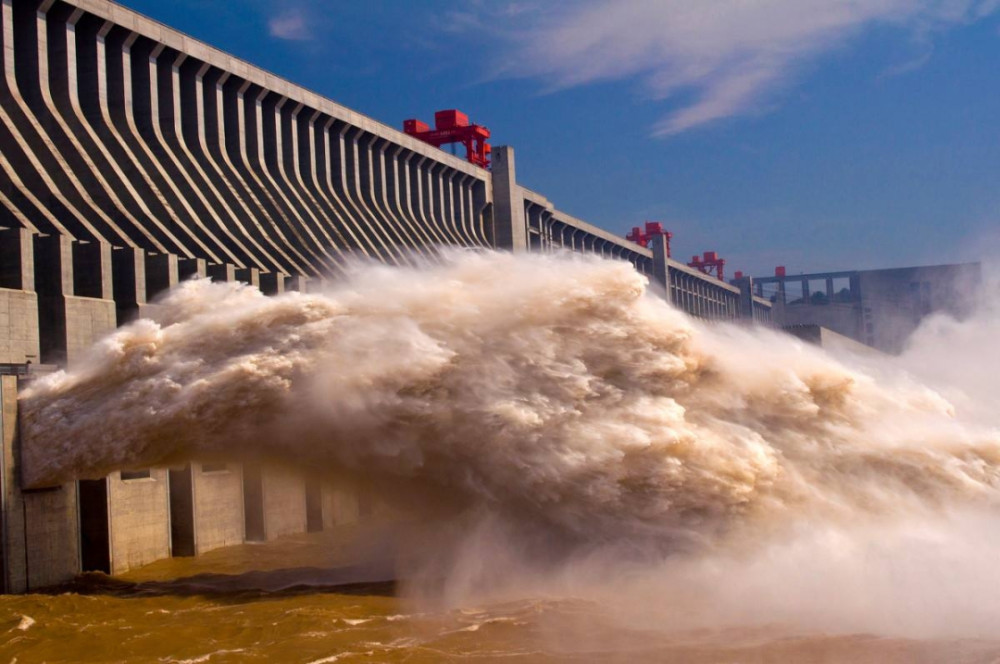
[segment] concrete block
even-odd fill
[[[242,473],[240,464],[231,463],[227,464],[192,464],[193,476],[194,509],[196,554],[201,554],[216,548],[238,544],[244,542],[244,519]]]
[[[36,364],[40,362],[40,349],[37,293],[28,291],[0,289],[0,363],[22,363],[31,362]]]
[[[111,545],[111,566],[113,575],[170,556],[170,530],[167,473],[167,469],[149,469],[149,477],[124,479],[121,472],[113,473],[109,479],[108,501]]]
[[[80,564],[77,500],[75,482],[54,488],[26,491],[22,495],[23,500],[27,578],[27,590],[34,590],[68,581],[79,572]]]
[[[116,329],[117,319],[115,301],[100,299],[68,296],[64,298],[66,329],[66,363],[71,365],[81,357],[96,341]]]
[[[359,519],[359,496],[356,490],[348,486],[325,482],[322,488],[322,503],[323,523],[325,530],[340,525],[356,523]]]
[[[306,531],[306,492],[305,481],[301,474],[289,469],[275,466],[264,466],[261,471],[265,537],[268,541],[287,534],[301,533]]]
[[[17,377],[3,374],[0,378],[0,430],[2,446],[0,458],[0,508],[2,512],[2,544],[3,566],[2,591],[6,593],[21,593],[27,591],[27,577],[25,541],[24,512],[15,460],[17,456],[16,444],[17,432]]]

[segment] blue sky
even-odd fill
[[[460,108],[493,132],[493,145],[508,144],[516,148],[519,182],[549,198],[559,208],[621,235],[646,219],[663,221],[674,233],[675,257],[716,249],[735,268],[766,276],[780,263],[791,273],[991,259],[1000,254],[1000,0],[715,0],[437,1],[371,0],[364,2],[317,0],[125,0],[130,7],[395,127],[410,116],[431,120],[436,109]]]

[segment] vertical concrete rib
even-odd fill
[[[367,180],[369,160],[364,158],[360,138],[368,133],[362,129],[346,125],[346,131],[342,134],[344,142],[344,168],[348,196],[379,240],[383,260],[397,264],[403,260],[400,249],[401,241],[394,228],[379,219],[369,206],[364,193],[364,185]]]
[[[186,170],[196,176],[200,191],[207,190],[209,202],[213,211],[217,212],[215,218],[218,225],[215,235],[231,254],[239,257],[240,265],[255,265],[271,269],[275,267],[274,259],[261,247],[247,230],[216,183],[195,156],[199,144],[197,140],[191,141],[195,147],[193,152],[187,139],[188,135],[197,135],[197,126],[201,122],[195,78],[190,68],[185,69],[183,84],[181,70],[187,55],[180,53],[172,57],[168,56],[156,67],[161,80],[160,89],[164,91],[173,103],[160,105],[163,133],[168,143],[177,154],[179,160],[187,166]],[[184,128],[185,122],[189,129],[186,133]]]
[[[457,235],[454,228],[447,223],[445,217],[442,187],[442,181],[440,175],[440,171],[447,167],[439,162],[434,161],[425,171],[423,179],[426,188],[424,202],[429,220],[438,228],[451,244],[462,246],[463,242]]]
[[[374,146],[379,142],[373,134],[364,131],[355,140],[355,146],[358,156],[359,179],[356,183],[359,189],[361,201],[376,219],[376,224],[380,220],[395,248],[394,252],[400,260],[408,262],[414,257],[406,250],[416,249],[415,239],[407,233],[400,220],[390,213],[387,208],[380,206],[380,196],[377,190],[384,178],[379,179],[375,173],[381,166]]]
[[[33,79],[37,81],[37,60],[32,67],[20,64],[34,51],[37,55],[37,48],[34,44],[34,10],[25,5],[19,5],[19,11],[30,10],[25,18],[30,22],[26,29],[16,31],[20,39],[31,38],[30,44],[20,46],[15,41],[15,12],[11,0],[3,0],[0,6],[0,19],[2,23],[4,68],[3,89],[0,93],[0,118],[4,127],[10,127],[27,146],[24,151],[2,150],[8,157],[23,156],[44,183],[49,195],[45,202],[74,237],[89,239],[109,238],[124,243],[128,240],[92,198],[73,172],[64,153],[29,106],[22,92],[18,78],[18,70],[27,69],[26,75],[36,72]],[[21,171],[21,166],[14,161],[14,168]]]
[[[352,193],[353,186],[357,179],[357,162],[356,155],[350,148],[351,143],[346,139],[345,135],[350,126],[337,121],[329,132],[330,144],[330,168],[333,188],[339,199],[348,205],[347,217],[354,221],[359,232],[369,238],[374,253],[380,258],[389,262],[398,264],[387,245],[384,237],[377,232],[370,215],[366,215],[359,206]]]
[[[161,44],[156,44],[148,57],[149,91],[152,137],[186,184],[188,190],[197,200],[203,212],[195,221],[208,244],[214,249],[214,254],[241,267],[245,266],[245,257],[229,242],[223,221],[209,197],[213,192],[200,177],[181,148],[174,132],[176,105],[180,102],[174,84],[174,68],[178,58],[182,60],[187,56],[167,49]]]
[[[302,266],[290,256],[288,251],[265,230],[260,218],[266,211],[258,204],[253,209],[247,201],[252,195],[242,180],[227,171],[224,164],[220,163],[218,150],[210,150],[208,136],[212,135],[212,143],[218,145],[218,133],[224,122],[216,88],[206,77],[212,67],[204,63],[192,61],[191,87],[181,85],[182,96],[189,88],[194,96],[194,114],[184,113],[183,133],[189,146],[194,146],[192,151],[203,165],[208,175],[215,181],[217,189],[240,209],[234,210],[238,228],[267,259],[267,264],[260,266],[286,273],[293,269],[301,272]]]
[[[313,143],[308,140],[301,141],[301,129],[308,135],[310,125],[316,112],[310,111],[310,122],[299,122],[299,114],[305,105],[297,103],[287,115],[282,110],[287,100],[283,99],[276,109],[278,148],[277,160],[279,169],[285,179],[291,182],[293,189],[301,193],[299,200],[310,209],[315,210],[322,219],[318,221],[318,227],[331,246],[337,247],[344,255],[350,253],[354,248],[341,231],[340,220],[336,218],[331,208],[320,203],[308,186],[302,176],[303,171],[311,172],[315,163],[310,157],[313,151]],[[309,168],[303,168],[307,163]],[[293,177],[288,176],[289,171]]]
[[[322,200],[326,208],[336,221],[340,236],[347,238],[346,245],[352,252],[359,252],[369,258],[375,250],[368,237],[358,231],[346,215],[345,208],[332,186],[329,127],[335,122],[333,118],[323,115],[317,111],[311,114],[304,129],[306,136],[299,135],[299,143],[308,142],[308,169],[303,162],[301,168],[308,170],[310,187]],[[306,158],[300,151],[300,161]],[[318,120],[322,120],[322,125],[317,126]]]
[[[155,171],[166,186],[160,191],[169,190],[172,195],[175,210],[183,209],[187,216],[177,218],[175,234],[182,232],[187,236],[188,242],[182,255],[190,257],[198,253],[213,261],[219,260],[214,250],[207,245],[198,229],[201,213],[192,207],[187,192],[181,190],[177,177],[163,158],[162,149],[157,147],[154,141],[147,140],[148,134],[140,129],[140,114],[143,121],[141,126],[146,127],[152,120],[152,106],[150,94],[149,66],[143,64],[144,55],[140,52],[134,59],[134,50],[139,39],[136,33],[126,32],[118,48],[112,49],[121,59],[113,64],[108,59],[107,100],[112,120],[119,119],[120,127],[133,146],[138,148],[148,161],[151,172]],[[102,30],[106,41],[109,33]],[[121,64],[120,72],[116,67]],[[136,112],[138,106],[141,112]]]
[[[52,21],[46,2],[37,13],[39,38],[40,84],[43,98],[53,117],[73,144],[96,179],[108,194],[129,236],[129,246],[147,246],[164,252],[168,248],[176,250],[177,242],[169,233],[153,233],[144,221],[155,221],[155,215],[133,183],[121,169],[121,155],[113,156],[85,117],[80,106],[75,24],[83,14],[77,8],[64,23],[56,17]],[[49,70],[42,78],[42,68]],[[43,35],[52,38],[43,40]]]
[[[343,258],[336,247],[325,246],[318,238],[308,222],[306,211],[297,207],[289,198],[286,192],[274,178],[267,162],[276,158],[276,150],[275,119],[272,114],[265,122],[263,105],[264,101],[271,93],[265,89],[254,86],[250,86],[241,93],[245,99],[248,89],[254,90],[249,96],[251,100],[246,106],[247,130],[244,134],[247,144],[247,153],[254,161],[255,168],[269,185],[270,189],[291,213],[289,220],[301,235],[309,238],[312,245],[324,259],[325,271],[343,269]],[[312,218],[314,225],[316,220]]]
[[[347,248],[342,238],[340,242],[335,241],[328,231],[335,230],[334,226],[322,213],[317,206],[304,199],[293,178],[289,176],[285,160],[292,158],[291,131],[291,127],[284,122],[285,114],[283,110],[289,99],[283,96],[268,94],[264,97],[261,104],[263,136],[264,164],[271,169],[274,180],[285,193],[291,196],[291,201],[296,207],[302,221],[311,232],[320,236],[319,243],[335,252],[341,261],[345,261]]]
[[[248,150],[248,127],[255,127],[255,116],[247,107],[245,95],[251,84],[224,72],[216,83],[217,100],[222,110],[220,121],[217,148],[226,163],[247,186],[247,191],[267,215],[279,237],[290,239],[289,246],[310,267],[301,273],[315,275],[328,271],[330,267],[329,259],[308,239],[303,236],[295,223],[270,189],[265,185],[255,169]]]
[[[407,227],[422,255],[432,259],[437,256],[437,251],[429,234],[413,217],[408,207],[402,204],[400,190],[401,183],[404,178],[399,177],[402,166],[399,159],[399,155],[403,148],[393,143],[387,158],[386,153],[386,144],[383,142],[380,148],[380,167],[377,173],[380,180],[379,186],[383,194],[385,207]],[[402,200],[406,200],[405,194]]]
[[[407,168],[405,179],[407,193],[405,197],[410,215],[416,219],[419,226],[433,236],[435,242],[442,246],[447,244],[445,237],[433,224],[429,222],[425,212],[423,181],[423,165],[428,158],[420,155],[416,163],[412,163],[412,152],[406,160]]]
[[[186,241],[171,230],[178,216],[172,205],[166,199],[151,174],[120,134],[116,125],[111,119],[108,108],[108,80],[105,36],[112,24],[75,11],[66,24],[67,51],[72,70],[70,90],[70,98],[74,113],[126,183],[132,188],[145,214],[139,218],[140,222],[147,220],[154,235],[164,238],[162,247],[155,244],[143,244],[144,248],[159,251],[167,250],[177,253],[187,252]]]

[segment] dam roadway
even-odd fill
[[[753,295],[749,282],[739,289],[672,259],[662,236],[644,248],[567,214],[517,181],[514,149],[494,147],[492,169],[476,166],[106,0],[2,0],[3,76],[0,89],[0,392],[2,399],[2,590],[19,593],[61,582],[86,569],[117,573],[170,555],[196,555],[220,546],[325,528],[363,518],[370,509],[363,495],[279,469],[231,463],[143,469],[53,487],[22,486],[21,445],[43,446],[52,441],[19,439],[17,390],[48,367],[72,366],[96,339],[155,308],[154,298],[192,275],[253,284],[269,295],[320,288],[340,274],[352,256],[361,256],[398,266],[436,258],[440,247],[455,246],[519,252],[574,251],[627,261],[661,288],[670,301],[693,316],[708,319],[769,321],[770,303]]]

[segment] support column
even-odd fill
[[[181,281],[196,277],[207,278],[207,265],[205,259],[197,258],[178,258],[178,276]]]
[[[162,293],[177,285],[179,280],[178,263],[178,257],[173,254],[147,254],[145,263],[146,273],[147,300],[151,300]]]
[[[744,276],[736,281],[735,285],[740,289],[739,299],[738,314],[738,318],[748,321],[753,321],[754,317],[754,301],[753,297],[754,289],[754,283],[752,277],[748,276]]]
[[[666,300],[673,303],[673,299],[669,280],[670,274],[669,272],[667,239],[665,235],[655,235],[650,239],[648,247],[653,251],[653,275],[655,280],[664,287]]]
[[[235,280],[244,283],[251,285],[259,289],[260,287],[260,272],[258,268],[254,267],[249,267],[235,270],[234,273]]]
[[[145,253],[141,248],[133,247],[116,247],[111,251],[113,279],[113,289],[118,321],[120,325],[142,316],[142,311],[146,304],[146,258]]]
[[[35,291],[35,271],[32,233],[25,228],[0,230],[0,363],[22,364],[28,362],[40,362],[38,297]]]
[[[495,248],[520,253],[528,250],[528,237],[524,213],[524,201],[522,191],[516,181],[514,150],[509,146],[499,146],[492,150],[492,172],[494,205],[493,224],[493,243]]]
[[[236,281],[235,268],[232,264],[223,263],[221,264],[216,264],[208,265],[207,269],[208,275],[213,281],[222,282],[232,282]]]
[[[286,276],[276,272],[267,272],[259,275],[260,290],[266,295],[280,295],[284,293]]]

